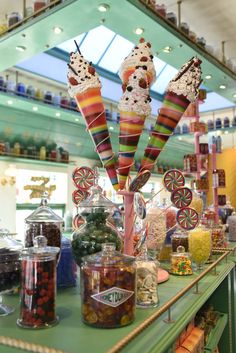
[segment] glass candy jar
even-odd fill
[[[56,257],[60,250],[58,247],[51,247],[47,246],[47,238],[41,235],[34,238],[34,247],[26,248],[22,251],[21,258],[22,258],[21,263],[21,293],[20,316],[16,323],[21,327],[26,328],[34,328],[34,329],[50,327],[56,324],[58,321],[55,310],[56,288]]]
[[[195,191],[193,191],[193,197],[190,205],[188,206],[194,209],[198,214],[199,218],[200,219],[203,212],[203,201],[200,195]]]
[[[0,229],[0,316],[5,316],[13,312],[14,308],[11,307],[2,303],[1,295],[18,287],[20,282],[20,252],[22,248],[20,243],[11,238],[7,229]]]
[[[180,246],[184,247],[184,248],[187,253],[189,249],[188,238],[188,233],[182,229],[180,229],[178,228],[174,233],[171,238],[172,250],[173,252],[177,252],[177,248]]]
[[[47,197],[45,194],[42,198],[40,206],[29,216],[25,220],[25,247],[33,247],[34,238],[39,235],[43,235],[47,238],[47,242],[48,246],[61,247],[61,240],[63,219],[54,213],[52,209],[47,205]]]
[[[208,259],[210,256],[212,247],[211,238],[211,234],[210,230],[207,229],[203,226],[201,225],[190,231],[189,232],[189,251],[191,255],[192,259],[197,266],[197,270],[202,270],[204,264]]]
[[[236,214],[234,211],[228,218],[227,220],[229,233],[229,241],[236,241]]]
[[[135,258],[129,256],[123,255],[115,250],[115,244],[111,243],[106,243],[102,245],[102,252],[84,257],[81,269],[81,296],[82,318],[83,322],[89,325],[102,328],[110,328],[121,327],[129,324],[135,319],[135,291],[136,283]]]
[[[212,228],[211,229],[212,244],[212,248],[220,248],[225,246],[225,233],[223,225],[219,223],[220,224],[213,224]]]
[[[145,308],[156,307],[159,301],[157,289],[157,281],[158,261],[154,259],[148,258],[147,251],[143,251],[137,258],[135,262],[136,266],[136,278],[137,282],[136,289],[136,305],[141,308]],[[146,250],[146,246],[145,249]]]
[[[230,202],[231,201],[227,201],[225,206],[219,208],[219,216],[223,224],[226,224],[227,222],[228,217],[234,212],[234,209]]]
[[[102,247],[102,243],[114,243],[117,251],[121,249],[121,241],[114,225],[112,225],[113,220],[111,216],[114,213],[115,205],[102,194],[102,189],[97,185],[91,187],[91,195],[80,203],[80,207],[78,209],[85,222],[80,228],[73,233],[72,248],[76,263],[80,266],[82,261],[82,257],[91,254],[101,251]]]
[[[192,264],[190,254],[187,252],[185,252],[185,248],[182,246],[178,246],[177,249],[177,251],[172,253],[171,256],[171,270],[170,270],[172,274],[183,276],[190,275],[193,273],[192,270]]]

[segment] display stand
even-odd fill
[[[217,224],[219,220],[218,203],[218,187],[217,187],[213,185],[213,203],[215,215],[215,223]],[[212,144],[212,174],[213,176],[213,171],[217,169],[216,154],[216,144]]]
[[[134,250],[133,237],[134,233],[133,232],[135,215],[134,214],[134,204],[133,206],[134,198],[134,192],[124,191],[119,191],[118,194],[124,197],[124,214],[123,212],[124,218],[124,254],[133,256]]]

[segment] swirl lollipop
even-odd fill
[[[75,169],[73,173],[72,178],[76,187],[79,189],[83,190],[87,190],[93,185],[94,179],[94,173],[92,169],[88,167],[84,166],[83,167],[77,168]]]
[[[80,228],[85,222],[82,216],[78,214],[74,217],[73,222],[73,228],[76,229]]]
[[[77,205],[82,201],[86,199],[90,194],[85,190],[78,189],[74,191],[72,195],[72,201],[73,201],[75,205]]]
[[[185,184],[185,179],[183,175],[179,170],[175,169],[171,169],[165,173],[163,179],[163,183],[166,189],[170,192],[171,192],[176,189],[184,186]]]
[[[185,187],[181,187],[174,190],[171,194],[171,201],[174,206],[179,209],[185,208],[185,207],[189,206],[192,200],[192,192],[189,188]]]
[[[135,178],[131,183],[129,187],[129,191],[136,192],[144,186],[149,179],[151,175],[151,172],[148,170],[146,170],[138,174]]]
[[[193,209],[189,207],[184,207],[186,208],[180,209],[177,213],[177,221],[180,227],[186,230],[190,230],[195,228],[198,223],[199,218],[198,217],[198,213]]]

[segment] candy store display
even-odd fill
[[[200,194],[195,191],[193,191],[193,195],[192,200],[189,207],[193,209],[198,213],[199,217],[200,219],[203,212],[203,201],[200,195]]]
[[[114,155],[111,144],[109,132],[106,119],[105,110],[101,94],[101,83],[99,77],[94,68],[83,56],[80,52],[76,42],[75,43],[77,47],[77,52],[72,52],[70,55],[70,62],[68,65],[68,75],[69,95],[76,100],[79,109],[86,123],[88,131],[94,143],[96,151],[99,156],[115,190],[118,191],[118,181],[116,172]]]
[[[194,229],[189,231],[189,251],[191,255],[192,259],[197,266],[197,269],[200,270],[204,267],[203,266],[208,259],[211,253],[212,245],[211,238],[211,234],[210,230],[205,229],[203,226],[199,226]]]
[[[61,254],[59,262],[57,268],[57,287],[67,287],[76,286],[77,282],[77,267],[75,261],[73,257],[71,242],[69,239],[63,236],[62,238],[61,247]]]
[[[149,259],[146,252],[138,256],[135,261],[136,269],[136,279],[137,283],[136,292],[136,303],[137,307],[145,308],[154,307],[158,305],[159,300],[157,290],[157,276],[158,266],[157,261],[153,259]]]
[[[182,188],[178,188],[171,192],[171,201],[174,206],[179,209],[185,208],[189,206],[191,204],[192,198],[192,192],[189,188],[185,187],[180,187]]]
[[[213,224],[213,227],[212,225],[211,229],[212,247],[215,248],[220,248],[225,246],[225,233],[223,225],[219,224]]]
[[[76,263],[80,266],[82,261],[82,257],[91,254],[101,251],[102,243],[113,243],[116,245],[116,249],[119,250],[122,248],[122,243],[114,226],[109,222],[109,218],[113,213],[116,207],[113,203],[102,194],[102,190],[95,181],[95,185],[90,188],[91,194],[84,201],[80,202],[78,209],[80,217],[84,218],[84,224],[79,229],[75,230],[73,234],[72,247],[73,253]]]
[[[4,304],[1,295],[2,294],[15,289],[19,286],[20,280],[20,252],[22,248],[22,245],[11,237],[8,230],[2,228],[0,231],[0,317],[5,316],[13,312],[14,308]]]
[[[177,252],[177,248],[180,246],[184,247],[184,248],[187,253],[189,249],[188,240],[188,234],[186,231],[179,229],[178,229],[172,234],[171,239],[172,251],[175,252]]]
[[[56,258],[60,250],[59,248],[47,246],[47,238],[42,235],[35,237],[34,246],[23,250],[21,254],[22,261],[21,268],[22,273],[21,278],[21,291],[20,312],[20,316],[16,323],[23,328],[29,328],[34,329],[51,327],[58,322],[55,309],[56,293]]]
[[[190,275],[193,273],[192,270],[192,264],[190,254],[185,250],[184,246],[178,246],[177,248],[177,252],[175,252],[171,253],[170,268],[170,272],[175,275],[183,276]]]
[[[136,300],[135,296],[136,282],[135,258],[120,253],[115,250],[115,244],[102,244],[102,252],[97,253],[90,256],[84,257],[81,269],[81,300],[82,318],[83,322],[94,327],[105,328],[112,328],[125,326],[133,322],[135,315],[135,308]]]
[[[47,204],[47,197],[45,194],[42,198],[40,205],[32,214],[25,219],[25,247],[32,247],[34,242],[34,238],[40,235],[44,235],[47,240],[48,246],[58,247],[59,248],[61,247],[61,243],[62,229],[63,219],[56,214],[54,212]]]
[[[227,220],[229,233],[228,237],[229,241],[236,241],[236,213],[234,212],[229,216],[228,216]]]

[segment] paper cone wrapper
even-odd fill
[[[136,114],[138,113],[125,111],[120,111],[120,123],[119,146],[119,156],[118,160],[119,168],[118,166],[119,174],[119,186],[120,190],[124,189],[126,184],[127,179],[131,168],[134,162],[134,156],[137,149],[139,140],[142,133],[146,117],[147,116],[141,115]]]
[[[82,93],[76,95],[76,99],[78,107],[80,111],[86,122],[87,127],[93,141],[96,147],[96,150],[99,156],[115,190],[118,190],[118,182],[113,151],[112,150],[111,142],[106,119],[104,106],[102,100],[100,88],[90,88]]]
[[[161,107],[153,130],[150,136],[149,144],[145,150],[144,156],[141,163],[140,171],[148,169],[151,170],[156,162],[158,157],[165,145],[169,138],[172,134],[183,114],[191,102],[183,95],[178,95],[172,92],[167,92],[164,99],[162,107]]]

